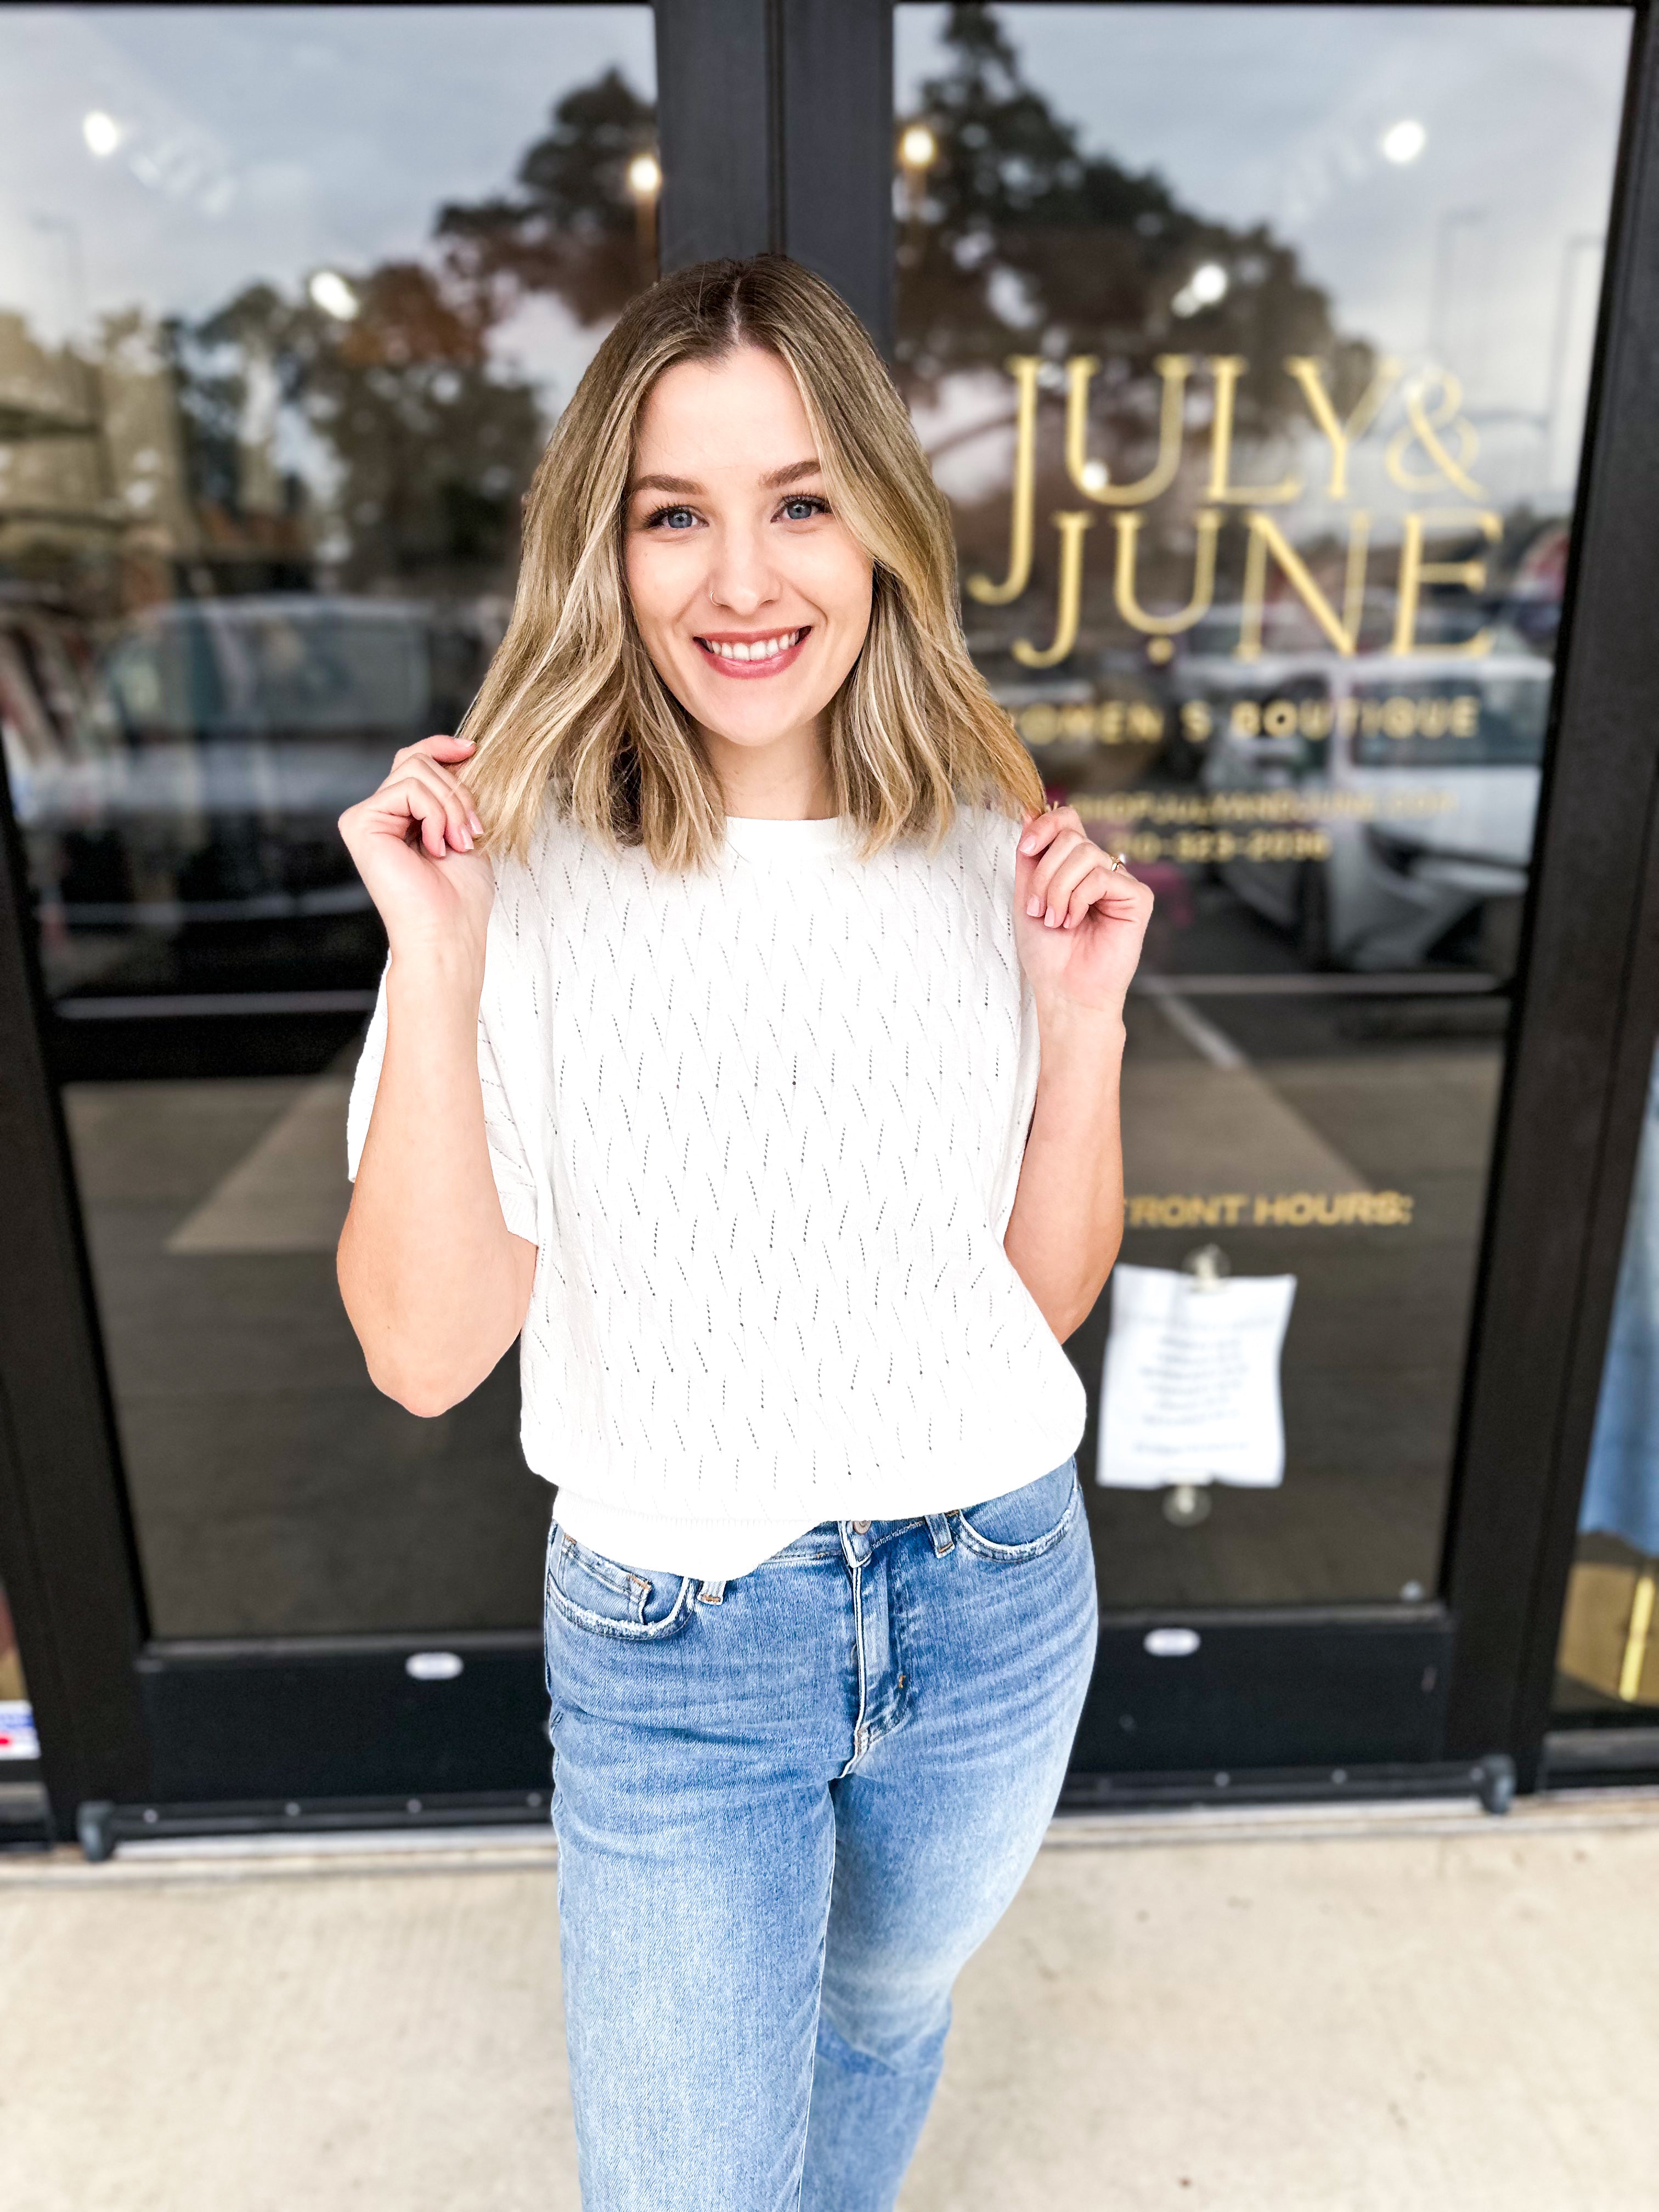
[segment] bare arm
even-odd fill
[[[468,749],[455,739],[434,738],[399,754],[392,775],[377,792],[342,817],[342,831],[386,925],[391,946],[385,1059],[337,1261],[341,1293],[376,1386],[417,1414],[436,1415],[470,1394],[495,1365],[521,1328],[533,1285],[537,1247],[507,1229],[490,1164],[477,1060],[477,1019],[493,878],[488,860],[472,848],[476,817],[465,787],[441,763],[465,757]]]
[[[1033,817],[1022,835],[1016,879],[1016,934],[1019,954],[1036,997],[1042,1053],[1038,1090],[1004,1249],[1058,1338],[1063,1340],[1088,1316],[1115,1261],[1121,1237],[1124,1201],[1120,1114],[1124,1000],[1152,908],[1152,894],[1090,842],[1074,811],[1063,807]]]
[[[1004,1249],[1057,1337],[1063,1342],[1091,1312],[1115,1261],[1121,1237],[1124,1202],[1119,1106],[1123,1035],[1122,1020],[1060,1018],[1042,1024],[1042,1073]]]

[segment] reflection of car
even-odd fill
[[[1290,595],[1269,600],[1256,611],[1257,650],[1247,665],[1237,650],[1246,632],[1246,610],[1238,601],[1212,605],[1193,626],[1173,640],[1173,655],[1158,678],[1158,692],[1168,710],[1166,740],[1159,757],[1159,770],[1174,781],[1197,781],[1206,753],[1200,734],[1204,719],[1194,712],[1214,686],[1228,689],[1242,680],[1261,686],[1270,684],[1276,671],[1301,672],[1330,655],[1330,641],[1302,599]],[[1510,601],[1487,602],[1461,593],[1454,602],[1424,599],[1417,611],[1414,631],[1422,649],[1464,645],[1480,629],[1490,629],[1502,649],[1528,653],[1539,650],[1512,625]],[[1368,586],[1359,611],[1358,658],[1368,661],[1389,651],[1397,611],[1394,593]]]
[[[452,726],[472,690],[465,639],[438,630],[422,605],[372,599],[287,595],[176,604],[150,611],[112,641],[102,668],[123,737],[118,804],[149,868],[176,875],[176,896],[188,906],[227,919],[241,911],[282,912],[284,899],[313,911],[362,904],[365,896],[334,832],[338,813],[375,786],[396,747],[438,726]]]
[[[0,708],[13,799],[27,847],[49,967],[68,986],[89,962],[70,957],[73,933],[100,933],[105,951],[91,965],[107,975],[120,938],[134,929],[166,933],[368,913],[368,901],[337,834],[337,815],[379,782],[396,747],[439,728],[453,728],[475,687],[481,653],[468,635],[414,603],[304,593],[164,604],[129,619],[94,659],[67,620],[0,607]]]
[[[1202,769],[1222,878],[1254,908],[1295,933],[1309,963],[1376,970],[1442,961],[1505,970],[1510,966],[1531,848],[1552,667],[1535,655],[1505,651],[1455,662],[1443,654],[1347,659],[1329,653],[1275,656],[1272,663],[1210,665],[1203,705],[1210,725]]]

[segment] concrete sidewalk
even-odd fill
[[[1659,2197],[1659,1796],[1533,1801],[1504,1820],[1459,1808],[1104,1820],[1059,1825],[1012,1911],[963,1978],[950,2059],[902,2212],[1646,2212]],[[129,1856],[93,1869],[73,1856],[0,1863],[0,2205],[13,2212],[574,2212],[578,2203],[558,2009],[553,1855],[544,1838],[343,1856]]]

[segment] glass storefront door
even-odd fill
[[[1469,1313],[1535,815],[1630,36],[1623,9],[901,5],[896,14],[896,349],[902,380],[957,520],[970,646],[1045,778],[1158,893],[1125,1071],[1125,1263],[1072,1349],[1092,1391],[1084,1453],[1103,1604],[1125,1608],[1419,1605],[1437,1591]]]
[[[164,1639],[535,1626],[547,1492],[520,1460],[513,1363],[443,1421],[420,1423],[372,1390],[334,1288],[332,1253],[343,1217],[345,1092],[385,950],[376,919],[334,830],[337,814],[380,780],[397,746],[454,725],[503,626],[515,575],[520,500],[551,421],[624,298],[655,274],[654,59],[649,8],[8,9],[0,28],[0,726],[29,888],[152,1632]]]
[[[548,1496],[519,1457],[512,1363],[441,1421],[418,1422],[372,1391],[334,1289],[345,1095],[384,946],[333,828],[402,742],[454,724],[505,619],[521,492],[548,426],[619,306],[658,266],[660,105],[670,260],[776,242],[835,270],[876,322],[890,289],[894,365],[956,519],[969,644],[1044,776],[1158,893],[1129,1028],[1123,1264],[1070,1348],[1091,1393],[1082,1461],[1103,1601],[1102,1659],[1078,1765],[1105,1776],[1434,1761],[1450,1739],[1447,1680],[1468,1636],[1451,1584],[1486,1571],[1484,1655],[1528,1535],[1497,1547],[1496,1419],[1471,1401],[1514,1097],[1577,1020],[1528,1008],[1563,730],[1556,646],[1573,565],[1618,532],[1573,532],[1605,261],[1638,219],[1614,193],[1632,15],[1615,7],[1197,7],[678,0],[659,46],[650,8],[0,8],[0,717],[9,798],[51,1085],[0,1068],[0,1128],[37,1116],[31,1267],[58,1267],[49,1299],[0,1253],[0,1296],[32,1356],[0,1370],[31,1410],[39,1556],[12,1587],[26,1635],[70,1593],[52,1650],[86,1647],[75,1698],[31,1658],[36,1701],[85,1705],[97,1795],[129,1801],[398,1799],[545,1786],[535,1584]],[[1601,1523],[1588,1529],[1562,1661],[1569,1701],[1632,1669],[1644,1556]],[[894,145],[890,224],[818,125],[846,106],[852,143]],[[0,1018],[28,1027],[28,977],[1,915]],[[1510,1741],[1498,1697],[1462,1732],[1475,1753]],[[95,1521],[97,1571],[62,1564]]]

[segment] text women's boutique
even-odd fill
[[[1123,1260],[1068,1349],[1090,1393],[1083,1468],[1103,1608],[1098,1667],[1073,1758],[1072,1800],[1509,1789],[1659,1771],[1659,1329],[1650,1073],[1659,1024],[1655,511],[1659,511],[1659,52],[1649,6],[889,5],[877,0],[659,0],[658,6],[0,8],[0,726],[4,744],[0,1078],[0,1836],[201,1828],[537,1817],[549,1790],[536,1581],[550,1501],[518,1454],[515,1362],[441,1419],[417,1420],[372,1389],[334,1287],[348,1090],[384,948],[333,824],[410,739],[454,725],[506,621],[522,494],[550,427],[621,304],[666,266],[778,247],[828,275],[878,334],[955,514],[969,643],[1044,776],[1158,894],[1129,1021]]]

